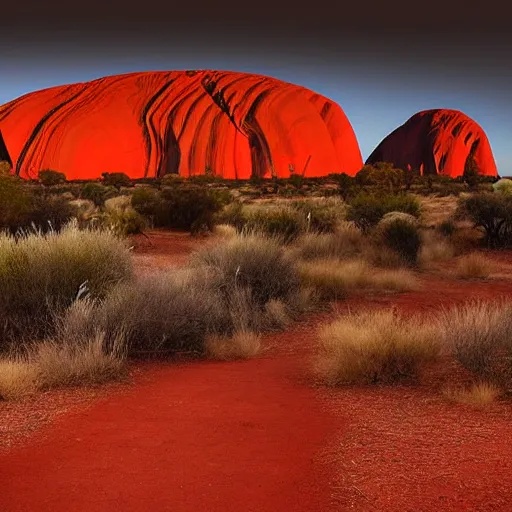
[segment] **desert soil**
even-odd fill
[[[210,362],[150,363],[134,365],[131,383],[110,385],[99,390],[52,392],[19,404],[0,403],[0,435],[10,440],[0,445],[0,512],[91,511],[320,511],[512,511],[512,407],[504,400],[482,409],[450,402],[442,395],[442,386],[460,372],[449,366],[432,369],[419,384],[388,387],[353,387],[325,390],[309,378],[316,327],[336,314],[328,312],[309,316],[285,333],[265,337],[266,351],[255,360],[228,363]],[[511,296],[512,282],[507,272],[495,281],[456,282],[444,275],[422,275],[423,290],[406,294],[356,298],[336,305],[337,312],[362,308],[395,306],[408,312],[429,311],[474,297]],[[156,233],[134,239],[136,263],[144,271],[185,262],[190,252],[205,242],[184,235]],[[495,256],[505,269],[512,261],[510,252]]]

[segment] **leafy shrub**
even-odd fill
[[[27,233],[17,237],[6,234],[0,235],[0,340],[18,343],[29,338],[40,338],[51,333],[56,315],[71,304],[84,283],[92,297],[103,297],[111,286],[130,277],[132,273],[131,256],[125,244],[108,232],[99,230],[79,231],[74,223],[64,228],[60,233],[52,232],[46,234],[34,233]]]
[[[404,212],[419,218],[420,212],[420,205],[418,201],[415,197],[406,194],[394,195],[378,195],[360,194],[349,201],[349,207],[347,216],[347,220],[353,221],[362,231],[366,232],[377,224],[387,212]]]
[[[131,181],[130,177],[126,174],[121,172],[116,172],[114,173],[102,173],[102,178],[103,184],[107,187],[113,187],[119,190],[123,187],[131,187]]]
[[[41,183],[45,186],[53,186],[65,183],[66,181],[66,175],[60,172],[52,170],[41,170],[38,174],[38,178]]]
[[[108,198],[113,197],[117,194],[117,190],[113,187],[108,187],[100,183],[94,182],[87,182],[83,187],[81,191],[81,198],[85,199],[90,200],[97,206],[103,206],[105,202]]]
[[[492,187],[495,192],[506,196],[512,196],[512,180],[510,179],[501,179],[494,183],[493,183]]]
[[[284,242],[287,243],[295,239],[307,230],[307,222],[305,216],[295,209],[288,207],[272,207],[264,210],[259,209],[249,215],[247,225],[250,229],[254,229],[262,232],[268,235],[273,236],[277,235],[281,237]]]
[[[402,170],[394,167],[392,163],[384,162],[378,162],[373,165],[365,165],[356,175],[356,182],[363,186],[373,186],[389,194],[393,194],[399,191],[404,181],[404,174]]]
[[[497,248],[509,245],[511,241],[512,227],[512,197],[500,194],[488,193],[479,193],[460,199],[454,217],[459,220],[468,220],[472,221],[475,228],[482,228],[485,232],[485,241],[489,247]]]
[[[418,255],[421,245],[421,236],[417,227],[409,221],[399,218],[383,224],[380,231],[381,239],[386,246],[397,253],[408,265],[414,265],[417,263]]]
[[[452,236],[455,232],[457,228],[456,227],[453,221],[449,220],[446,220],[439,224],[438,229],[438,230],[443,236],[448,237]]]
[[[308,230],[310,230],[322,233],[333,233],[336,229],[344,213],[344,208],[340,205],[330,200],[318,201],[296,201],[291,205],[305,215],[308,220]]]

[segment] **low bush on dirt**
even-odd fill
[[[343,316],[319,330],[320,347],[316,363],[316,371],[323,382],[328,385],[334,385],[354,383],[391,383],[406,378],[417,378],[427,364],[437,359],[440,352],[438,340],[429,322],[407,316],[388,310],[379,310]]]
[[[131,256],[125,243],[109,232],[100,230],[78,230],[75,222],[63,228],[62,232],[36,233],[27,233],[17,237],[6,234],[0,235],[0,338],[5,342],[21,342],[29,338],[36,339],[51,333],[55,315],[70,305],[83,285],[93,297],[102,297],[115,284],[129,278],[132,274]]]
[[[484,381],[496,385],[505,390],[511,390],[512,383],[512,302],[503,300],[489,301],[476,300],[468,302],[462,305],[444,310],[441,317],[443,344],[450,349],[457,361],[465,368]]]
[[[344,259],[353,257],[361,253],[363,245],[369,242],[364,238],[360,230],[351,223],[345,222],[339,225],[335,233],[307,233],[298,238],[292,248],[293,253],[299,258],[305,260],[333,258]]]
[[[62,184],[66,182],[66,176],[64,173],[52,170],[41,170],[38,174],[38,179],[43,185],[47,187]]]
[[[194,234],[203,231],[213,231],[215,214],[221,210],[228,199],[220,196],[213,191],[197,186],[188,185],[175,188],[171,187],[165,188],[160,191],[144,188],[136,189],[132,195],[132,207],[140,214],[148,218],[154,227],[159,227],[186,230]]]
[[[117,189],[114,187],[104,185],[100,183],[94,182],[87,182],[82,188],[80,194],[80,198],[92,201],[96,206],[100,207],[104,205],[106,200],[110,198],[115,197],[118,193]]]
[[[418,227],[409,221],[401,218],[395,218],[380,226],[379,235],[384,245],[399,255],[406,265],[412,266],[416,265],[422,241]]]
[[[248,233],[229,240],[221,245],[198,252],[192,256],[191,261],[192,267],[204,266],[212,271],[218,288],[228,295],[235,289],[249,289],[254,303],[263,306],[271,299],[279,299],[287,303],[291,296],[299,292],[300,288],[300,280],[294,263],[286,254],[279,240],[252,233]]]
[[[321,200],[312,201],[314,200],[294,201],[290,206],[303,214],[307,222],[307,230],[320,233],[334,233],[346,214],[345,209],[345,204],[335,198],[324,198]]]
[[[484,407],[495,402],[502,392],[499,387],[491,383],[483,382],[478,382],[468,387],[459,389],[450,387],[446,388],[443,393],[445,397],[454,402],[480,407]]]
[[[292,241],[307,230],[307,222],[305,217],[302,213],[291,207],[272,207],[267,209],[259,209],[249,214],[246,225],[247,229],[257,231],[270,236],[274,236],[278,235],[284,243],[288,243]]]
[[[474,228],[483,230],[485,234],[485,242],[488,247],[492,248],[507,247],[512,243],[512,196],[495,193],[480,193],[460,198],[455,215],[455,219],[460,220],[468,220],[472,222]]]
[[[240,331],[235,333],[230,337],[218,335],[211,335],[206,338],[206,353],[207,357],[218,360],[225,361],[244,359],[249,359],[259,354],[261,350],[261,340],[260,335],[247,331]]]
[[[494,270],[495,266],[493,261],[483,255],[473,251],[472,253],[462,256],[457,261],[455,271],[455,277],[462,279],[487,279]]]
[[[123,187],[131,187],[131,181],[130,177],[126,174],[121,172],[116,172],[114,173],[102,173],[102,181],[105,186],[110,187],[114,187],[119,190]]]
[[[303,284],[316,290],[325,299],[341,299],[367,290],[386,292],[400,292],[418,289],[419,283],[415,276],[405,269],[392,270],[376,269],[363,260],[349,260],[343,261],[332,259],[328,260],[318,260],[301,263],[299,269]]]
[[[364,232],[368,232],[372,228],[377,225],[387,212],[402,212],[407,213],[416,217],[420,217],[420,202],[413,196],[405,194],[389,195],[374,195],[362,193],[350,200],[347,215],[347,220],[352,221]]]

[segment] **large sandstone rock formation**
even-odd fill
[[[462,176],[465,166],[468,156],[472,155],[481,175],[496,176],[497,170],[495,162],[487,136],[481,127],[473,120],[460,111],[443,109],[420,111],[391,133],[382,141],[368,158],[366,164],[373,164],[380,161],[391,162],[398,168],[419,171],[423,174],[440,174],[455,177]]]
[[[0,169],[7,168],[7,172],[12,165],[12,162],[8,151],[2,135],[2,132],[0,130]]]
[[[246,179],[254,175],[262,177],[288,177],[291,171],[309,177],[323,176],[332,173],[356,174],[363,165],[360,149],[354,132],[342,109],[334,102],[307,89],[268,77],[244,73],[211,71],[170,71],[137,73],[108,77],[89,82],[56,87],[28,94],[0,107],[0,124],[17,174],[25,178],[34,178],[40,170],[49,168],[65,173],[68,179],[93,179],[105,172],[123,172],[134,178],[153,177],[174,173],[186,176],[209,173],[229,179]]]

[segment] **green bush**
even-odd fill
[[[105,201],[110,198],[115,196],[118,192],[115,187],[108,187],[100,183],[94,182],[87,182],[83,187],[81,191],[81,198],[84,199],[91,200],[95,205],[100,207],[104,205]]]
[[[495,248],[508,246],[512,241],[512,197],[503,194],[487,193],[479,193],[460,199],[455,214],[455,218],[459,220],[468,220],[472,221],[475,228],[482,228],[485,233],[485,242],[490,247]]]
[[[108,187],[113,187],[119,190],[123,187],[131,187],[131,180],[129,176],[124,173],[120,172],[116,172],[114,173],[103,173],[102,176],[103,180],[103,184]]]
[[[78,215],[78,209],[69,202],[66,198],[59,195],[46,195],[33,197],[31,209],[28,220],[29,224],[38,230],[43,232],[47,232],[53,230],[60,231],[62,227]]]
[[[236,201],[224,207],[215,217],[215,224],[228,224],[234,227],[238,232],[242,231],[248,222],[248,216],[244,209],[243,203]]]
[[[0,175],[0,229],[14,232],[20,228],[27,227],[30,222],[30,217],[34,200],[33,195],[23,184],[22,180],[16,176],[4,175]]]
[[[307,222],[304,214],[290,207],[271,207],[265,210],[261,209],[251,213],[248,217],[247,227],[266,234],[272,236],[278,235],[285,243],[291,242],[307,230]]]
[[[51,170],[41,170],[38,174],[38,178],[41,183],[45,186],[53,186],[65,183],[66,182],[66,178],[65,174],[57,171]]]
[[[40,339],[51,334],[55,323],[55,317],[73,302],[82,286],[86,289],[91,297],[103,297],[112,286],[131,277],[132,273],[131,255],[125,243],[106,231],[98,230],[78,230],[75,224],[71,224],[58,233],[26,233],[16,237],[8,234],[0,234],[0,339],[5,343],[18,343],[31,339]]]
[[[418,201],[415,197],[406,194],[390,195],[374,195],[363,193],[359,194],[349,202],[349,207],[346,220],[353,221],[362,231],[366,232],[376,225],[386,213],[397,211],[407,213],[416,217],[420,216],[420,205]]]
[[[512,180],[510,179],[500,179],[492,185],[493,190],[498,193],[504,195],[508,196],[512,196]]]
[[[416,265],[418,256],[421,245],[421,237],[417,226],[406,220],[398,218],[383,225],[380,233],[383,244],[395,252],[409,265]]]

